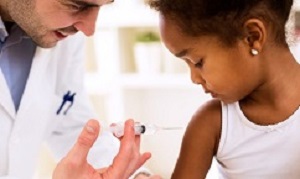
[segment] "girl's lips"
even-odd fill
[[[213,98],[216,98],[218,95],[217,94],[210,91],[205,91],[206,94],[210,94]]]
[[[212,92],[207,90],[205,90],[205,93],[208,94],[208,93],[212,94]]]
[[[214,98],[216,98],[218,95],[214,93],[211,93],[211,96]]]

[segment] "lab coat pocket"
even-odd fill
[[[56,119],[58,120],[62,119],[63,116],[61,112],[63,108],[63,106],[64,106],[62,97],[57,95],[53,95],[52,102],[51,107],[52,105],[51,110],[51,116]]]
[[[47,105],[49,110],[45,111],[48,114],[45,116],[48,120],[47,121],[47,129],[51,134],[51,130],[52,131],[59,126],[61,122],[63,119],[63,115],[61,115],[57,114],[57,111],[60,107],[62,102],[62,98],[59,96],[55,94],[50,98],[50,104]]]

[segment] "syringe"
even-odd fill
[[[155,134],[157,131],[162,130],[180,130],[184,128],[182,127],[160,127],[156,125],[152,124],[149,124],[135,123],[134,130],[135,128],[135,134],[138,135],[145,134],[143,135],[148,135]],[[109,129],[116,137],[120,137],[124,135],[124,124],[122,123],[118,123],[110,127]]]

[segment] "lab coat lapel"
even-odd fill
[[[16,113],[14,104],[11,96],[10,91],[7,85],[6,81],[2,72],[1,71],[0,78],[0,104],[4,110],[8,113],[11,118],[15,118]]]
[[[47,66],[51,58],[51,49],[45,49],[38,47],[37,46],[36,52],[34,56],[30,73],[22,99],[20,107],[17,115],[21,114],[27,110],[30,106],[32,102],[38,100],[43,100],[39,97],[42,97],[43,89],[41,89],[42,78],[47,68]]]
[[[35,99],[39,98],[38,95],[42,93],[42,89],[40,89],[40,85],[42,77],[45,74],[42,72],[45,72],[48,64],[51,58],[51,49],[45,49],[38,47],[37,46],[36,52],[33,59],[32,65],[25,89],[22,97],[21,102],[18,113],[18,115],[26,110],[34,100],[33,101],[33,97]],[[17,114],[16,113],[15,107],[8,87],[5,79],[1,71],[0,78],[0,104],[5,111],[9,114],[12,119],[15,119]]]

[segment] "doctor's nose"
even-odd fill
[[[74,26],[77,30],[82,32],[87,36],[92,36],[94,34],[95,30],[96,23],[99,11],[99,8],[93,8],[93,9],[89,11],[85,14],[80,17],[79,16],[79,21],[74,24]]]

